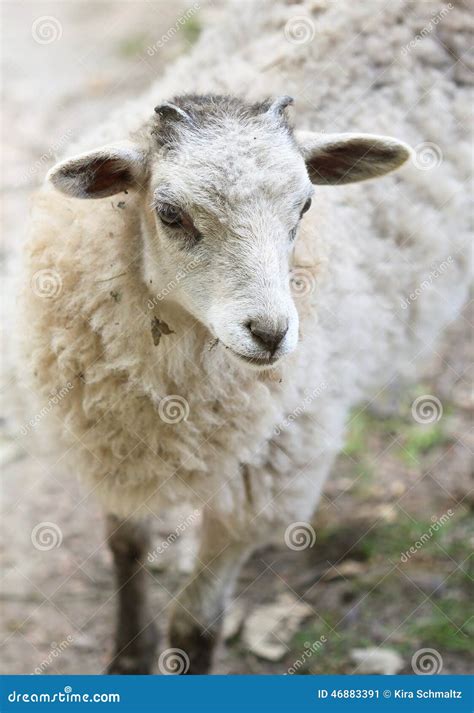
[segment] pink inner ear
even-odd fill
[[[100,159],[91,165],[87,175],[87,179],[85,183],[84,190],[87,195],[115,193],[125,189],[131,185],[133,181],[133,177],[131,172],[122,159],[114,158]]]

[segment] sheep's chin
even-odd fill
[[[281,360],[281,356],[271,357],[267,358],[249,355],[244,354],[226,346],[227,352],[235,362],[237,362],[242,366],[254,371],[264,371],[272,369],[278,365]]]

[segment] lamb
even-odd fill
[[[178,597],[170,624],[170,645],[182,658],[182,673],[208,673],[224,615],[241,564],[257,546],[294,536],[296,526],[310,519],[343,439],[350,408],[386,390],[397,374],[410,379],[442,329],[456,316],[466,298],[469,277],[467,199],[462,187],[469,174],[468,133],[463,127],[469,114],[467,78],[450,53],[463,51],[451,42],[454,32],[468,21],[461,7],[455,7],[436,31],[409,45],[438,9],[438,3],[395,2],[378,13],[378,3],[305,2],[304,28],[318,27],[318,42],[292,42],[290,29],[295,7],[273,3],[270,15],[262,3],[229,3],[225,19],[208,30],[190,55],[178,61],[156,87],[68,150],[36,197],[25,260],[26,278],[21,310],[25,328],[24,362],[39,400],[61,392],[47,425],[49,435],[67,446],[72,466],[103,501],[120,590],[116,646],[111,673],[151,673],[158,641],[145,589],[142,563],[150,547],[144,518],[148,511],[188,502],[202,511],[201,541],[194,575]],[[433,173],[420,170],[420,144],[442,146],[443,159]],[[411,298],[432,267],[451,260],[432,287]],[[291,127],[289,91],[297,97],[299,130]],[[375,35],[361,32],[376,14],[378,24]],[[405,164],[395,175],[377,179]]]

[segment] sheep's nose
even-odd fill
[[[275,353],[283,340],[288,330],[288,319],[276,326],[269,326],[268,322],[258,319],[254,319],[248,322],[247,326],[258,345],[266,350],[270,351],[272,354]]]

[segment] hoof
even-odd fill
[[[185,632],[173,627],[170,629],[170,643],[173,648],[180,650],[184,653],[186,664],[179,673],[182,675],[201,675],[209,673],[212,665],[213,654],[218,638],[217,634],[204,630],[197,626],[193,626]]]
[[[118,645],[116,653],[114,657],[107,668],[107,674],[112,675],[148,675],[152,674],[156,664],[156,651],[158,640],[158,636],[156,628],[154,624],[150,624],[139,636],[128,644],[123,646]]]

